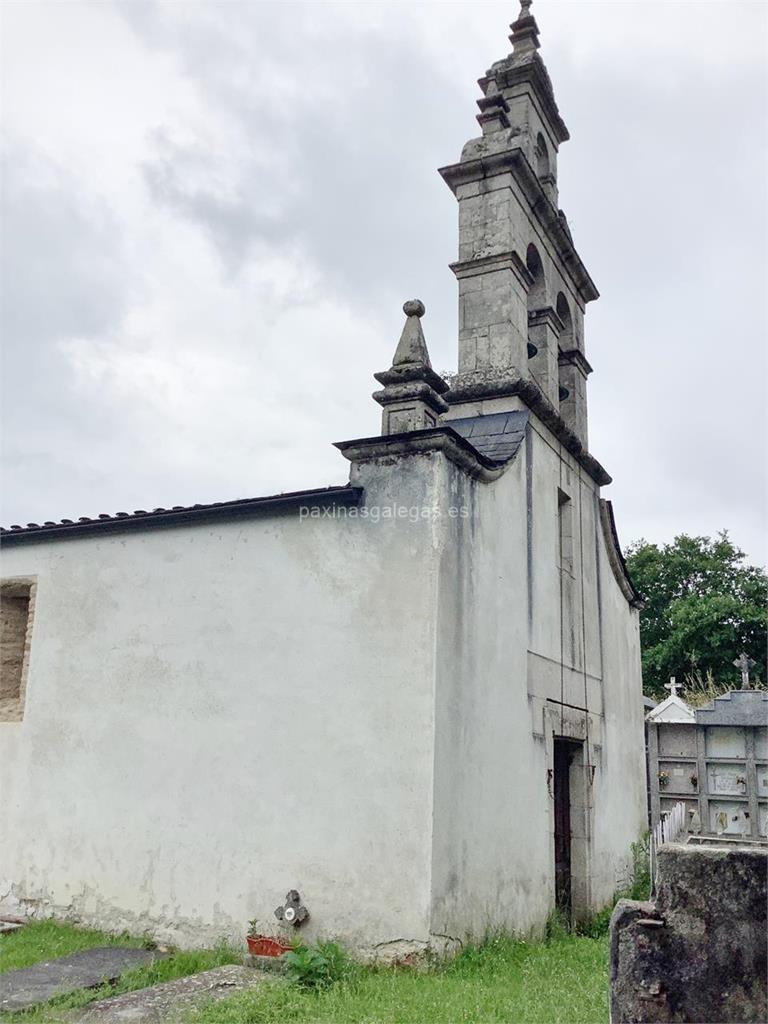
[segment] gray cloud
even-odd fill
[[[226,267],[233,272],[264,246],[278,247],[300,246],[348,301],[369,306],[415,286],[437,290],[455,246],[453,201],[435,175],[437,165],[451,160],[460,143],[455,137],[445,146],[462,90],[438,68],[425,64],[416,39],[363,40],[343,27],[329,39],[300,95],[258,97],[250,78],[224,74],[239,62],[257,61],[266,24],[270,24],[270,60],[279,66],[293,60],[292,73],[297,74],[295,9],[246,4],[238,9],[249,30],[216,34],[213,45],[220,74],[211,68],[210,36],[189,30],[169,40],[167,24],[141,22],[142,31],[156,42],[180,47],[187,74],[239,124],[243,144],[236,167],[225,170],[235,178],[229,195],[216,191],[217,172],[232,159],[232,154],[195,151],[175,145],[165,134],[157,134],[158,157],[145,165],[145,174],[153,197],[196,223],[210,234]],[[437,244],[442,247],[443,260],[431,258]],[[213,182],[207,189],[194,183],[206,177]],[[243,39],[251,39],[252,52],[245,51]],[[408,117],[403,117],[404,97],[408,98]],[[317,92],[312,89],[315,80],[325,85]],[[404,282],[396,291],[392,279]]]
[[[65,492],[76,478],[83,489],[96,487],[102,474],[89,471],[87,459],[71,457],[92,435],[120,435],[119,422],[107,404],[98,402],[87,404],[73,400],[71,368],[59,344],[67,336],[97,337],[113,329],[124,313],[130,287],[120,253],[120,232],[108,209],[79,202],[77,184],[38,152],[10,143],[6,148],[3,205],[2,409],[3,427],[4,499],[17,516],[26,506],[38,511],[51,504],[51,493]]]
[[[8,266],[4,279],[4,522],[230,497],[343,480],[346,471],[328,442],[375,430],[371,373],[387,365],[398,335],[402,299],[417,295],[427,302],[426,332],[435,365],[448,370],[456,360],[456,288],[447,266],[456,253],[456,203],[436,173],[476,131],[476,78],[507,49],[508,4],[400,5],[131,3],[64,6],[80,38],[99,32],[98,50],[124,61],[137,95],[102,77],[107,109],[126,126],[124,150],[100,172],[79,155],[91,129],[86,114],[95,48],[59,55],[54,24],[47,42],[25,34],[22,14],[5,46],[35,38],[40,60],[53,49],[80,91],[84,113],[70,109],[71,136],[36,112],[16,128],[5,198]],[[651,28],[645,4],[561,4],[537,0],[544,55],[572,138],[560,157],[561,200],[578,246],[603,295],[587,312],[587,351],[596,374],[590,379],[591,448],[611,472],[622,540],[729,528],[755,558],[763,558],[766,213],[765,150],[755,135],[767,112],[759,35],[767,12],[749,3],[665,4],[664,32]],[[38,77],[41,110],[55,105],[55,78]],[[716,34],[725,10],[740,33]]]
[[[14,336],[44,346],[72,333],[96,335],[109,328],[122,313],[124,267],[119,260],[120,238],[116,223],[107,209],[79,203],[77,184],[40,155],[12,144],[7,147],[4,171],[3,219],[5,236],[3,278],[5,326],[12,342]],[[3,355],[14,356],[14,345],[5,346]]]

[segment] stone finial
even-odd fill
[[[420,321],[425,313],[425,306],[419,299],[407,300],[403,305],[403,311],[407,317],[393,360],[393,367],[405,364],[419,363],[431,368],[427,347]]]
[[[383,407],[382,422],[382,435],[389,435],[436,427],[440,415],[448,410],[448,406],[442,396],[448,389],[448,385],[432,368],[420,320],[425,312],[425,305],[415,298],[404,303],[403,308],[406,318],[391,368],[373,376],[385,387],[372,396]]]
[[[403,305],[403,311],[407,317],[415,316],[415,317],[420,318],[424,316],[426,310],[423,302],[417,298],[412,300],[407,300]]]
[[[513,45],[513,53],[519,53],[532,52],[540,47],[538,36],[539,32],[534,16],[530,14],[531,0],[521,0],[521,8],[517,20],[511,24],[512,34],[509,38]]]

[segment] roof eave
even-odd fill
[[[67,523],[62,522],[16,529],[3,529],[0,533],[0,546],[6,547],[24,543],[103,535],[109,533],[197,524],[233,518],[250,518],[283,514],[303,506],[313,508],[359,505],[363,494],[362,487],[345,485],[333,487],[306,490],[250,499],[245,499],[172,509],[158,509],[154,511],[118,515]]]

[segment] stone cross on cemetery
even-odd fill
[[[742,652],[738,659],[733,661],[733,665],[741,670],[742,682],[741,689],[749,689],[749,671],[755,665],[755,661],[747,656],[746,652]]]
[[[676,677],[672,676],[668,684],[664,684],[664,688],[670,690],[671,696],[677,697],[677,692],[680,686],[676,681]]]

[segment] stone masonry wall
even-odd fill
[[[30,612],[30,591],[28,587],[22,590],[4,586],[0,596],[0,721],[13,721],[21,718],[22,712],[24,681],[24,665],[28,642],[28,627]]]
[[[23,660],[29,601],[27,597],[3,597],[0,601],[0,699],[18,696]]]

